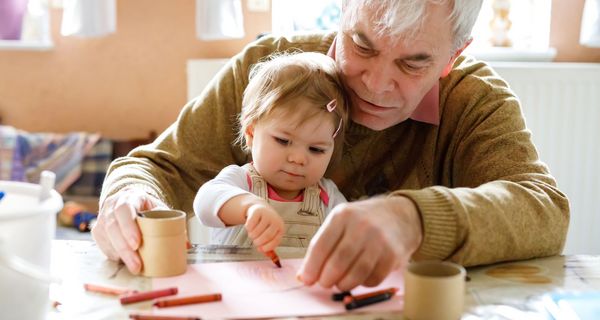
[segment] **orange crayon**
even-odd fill
[[[212,294],[191,296],[179,298],[160,300],[154,303],[154,306],[161,308],[176,306],[192,304],[211,302],[221,301],[223,296],[219,293],[215,293],[217,294]]]
[[[190,317],[170,316],[148,315],[136,314],[131,314],[130,313],[129,318],[135,320],[199,320],[202,318],[194,317]]]
[[[87,283],[83,285],[86,291],[87,291],[100,293],[112,295],[121,295],[133,293],[137,292],[137,290],[126,288],[111,286],[100,285]]]
[[[275,252],[274,250],[270,250],[272,251],[265,252],[265,255],[270,258],[273,263],[279,268],[283,267],[282,266],[280,262],[280,260],[278,256]]]
[[[171,288],[149,291],[134,293],[121,297],[120,300],[121,304],[125,305],[126,304],[134,303],[149,300],[166,296],[174,295],[178,293],[178,289],[175,287],[171,287]]]
[[[371,292],[359,295],[347,295],[343,298],[343,302],[344,304],[348,304],[356,300],[361,300],[372,297],[385,294],[387,293],[391,295],[391,296],[395,295],[398,290],[397,288],[392,287],[390,288],[384,289]]]

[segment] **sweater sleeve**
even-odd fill
[[[416,190],[401,190],[392,194],[410,197],[417,206],[422,217],[424,236],[422,244],[414,257],[418,259],[449,259],[467,266],[560,254],[565,243],[569,217],[569,206],[567,198],[558,188],[546,165],[540,160],[531,139],[531,132],[527,129],[519,101],[505,83],[488,69],[474,66],[472,71],[461,69],[462,75],[448,78],[441,96],[445,106],[441,112],[444,120],[439,129],[439,153],[443,185]]]
[[[141,188],[170,206],[191,213],[192,200],[199,186],[213,177],[226,165],[246,161],[241,149],[232,145],[235,129],[235,115],[240,111],[241,97],[247,76],[238,56],[231,60],[218,74],[198,97],[191,101],[182,109],[176,122],[164,131],[153,143],[133,149],[126,157],[119,158],[112,162],[104,183],[100,201],[123,188],[131,185]]]
[[[230,165],[222,170],[215,178],[202,185],[194,199],[193,208],[196,215],[204,225],[211,227],[218,227],[222,228],[226,227],[222,220],[218,217],[218,213],[221,207],[230,199],[236,196],[244,194],[250,194],[246,170],[239,166],[235,165]]]

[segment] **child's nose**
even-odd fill
[[[305,153],[297,148],[294,148],[289,152],[288,157],[288,161],[294,163],[301,165],[304,165],[306,162],[306,157]]]

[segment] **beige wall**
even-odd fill
[[[174,121],[180,109],[186,101],[186,60],[196,58],[217,58],[230,57],[241,49],[259,33],[270,30],[270,13],[244,12],[247,38],[241,40],[204,42],[195,38],[194,16],[195,0],[118,0],[117,33],[106,37],[95,39],[83,39],[59,36],[60,10],[52,9],[52,30],[55,48],[49,51],[0,51],[0,113],[4,123],[29,131],[41,131],[64,132],[82,130],[99,132],[110,138],[126,139],[146,136],[150,130],[161,131]],[[580,19],[584,0],[553,0],[553,11],[551,29],[551,45],[558,49],[557,61],[600,62],[600,49],[585,48],[578,45]]]
[[[195,35],[195,0],[125,0],[117,2],[117,33],[106,37],[85,39],[60,36],[59,32],[62,10],[53,9],[51,13],[52,31],[55,48],[48,51],[0,51],[0,114],[3,118],[3,123],[30,131],[64,132],[81,130],[100,132],[107,137],[123,139],[147,136],[150,130],[161,131],[174,121],[180,109],[186,101],[186,60],[194,58],[220,58],[233,56],[260,33],[271,29],[270,12],[244,12],[246,39],[231,41],[199,41]]]
[[[600,62],[600,48],[592,48],[579,45],[580,23],[582,17],[582,13],[585,0],[552,0],[552,16],[550,34],[550,46],[554,47],[558,49],[557,56],[554,61],[568,62],[566,61],[587,62]]]

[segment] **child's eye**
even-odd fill
[[[314,153],[319,154],[325,153],[325,150],[321,148],[315,147],[309,147],[310,152]]]
[[[287,139],[276,137],[274,137],[275,141],[280,144],[284,146],[287,146],[289,144],[289,140]]]

